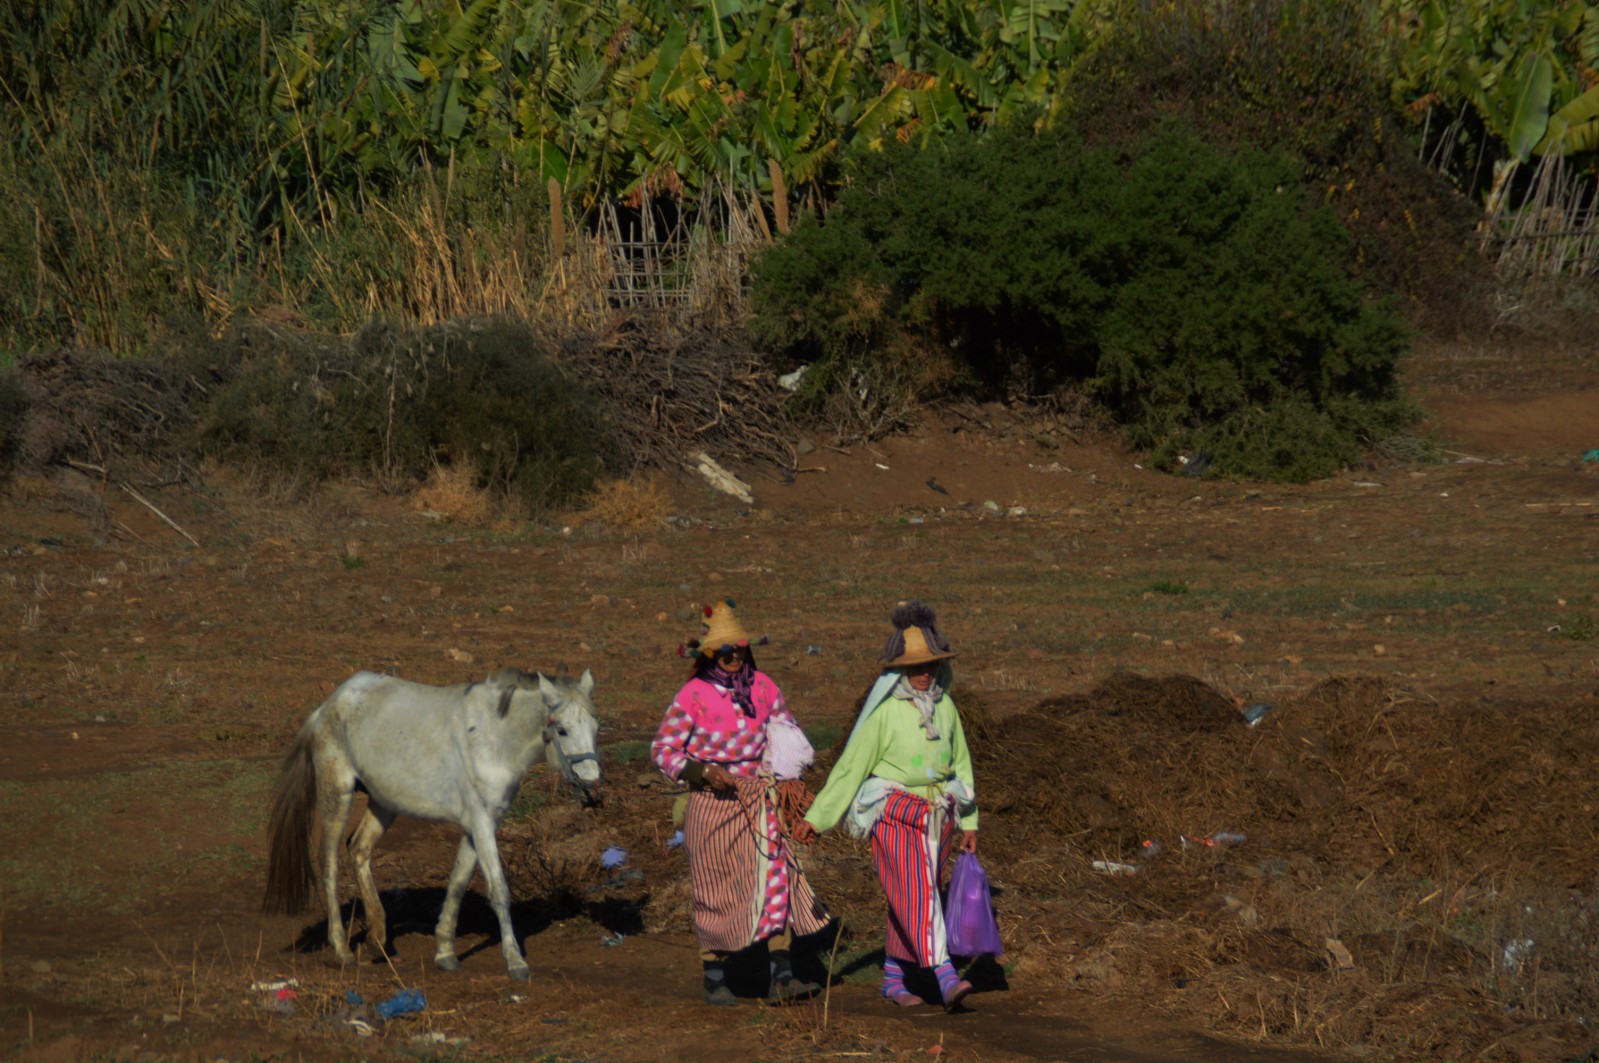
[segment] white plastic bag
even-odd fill
[[[792,780],[801,778],[806,769],[814,762],[815,751],[799,726],[777,717],[770,717],[766,724],[766,747],[762,766],[778,780]]]

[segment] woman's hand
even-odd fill
[[[978,846],[978,832],[974,830],[964,832],[959,844],[959,851],[976,854]]]
[[[791,839],[799,844],[810,844],[816,841],[818,834],[814,826],[802,818],[791,830]]]
[[[709,788],[718,793],[728,793],[735,789],[734,777],[724,768],[715,764],[709,764],[705,767],[702,778],[704,782]]]

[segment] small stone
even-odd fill
[[[1380,657],[1386,655],[1386,647],[1382,644],[1374,644],[1372,651],[1374,655]]]

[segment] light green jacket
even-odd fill
[[[960,718],[952,700],[946,693],[935,706],[933,721],[941,737],[929,741],[921,725],[919,712],[911,702],[888,696],[855,730],[804,819],[820,832],[830,829],[848,812],[859,788],[871,775],[887,779],[924,798],[935,799],[943,794],[943,784],[955,777],[975,791],[970,755]],[[968,832],[978,830],[978,813],[975,806],[960,817],[960,827]]]

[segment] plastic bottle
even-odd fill
[[[1216,844],[1229,845],[1235,845],[1243,843],[1247,837],[1244,833],[1232,831],[1217,832],[1211,836],[1210,841]]]

